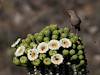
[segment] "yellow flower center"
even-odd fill
[[[43,52],[45,50],[45,46],[44,45],[41,49]]]
[[[31,55],[32,57],[33,59],[35,57],[35,53],[33,51]]]
[[[20,53],[22,52],[22,49],[21,49],[17,52]]]
[[[55,42],[53,45],[52,43],[52,47],[55,47],[53,48],[57,47],[57,45]]]

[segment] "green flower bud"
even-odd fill
[[[28,38],[32,40],[34,39],[34,36],[32,34],[28,34],[27,37]]]
[[[68,33],[70,31],[69,28],[65,27],[64,30],[65,33]]]
[[[16,57],[13,58],[13,63],[16,65],[20,65],[20,62],[18,58]]]
[[[75,43],[74,45],[73,43],[72,48],[75,49],[76,47]]]
[[[31,42],[30,45],[30,47],[33,47],[33,44],[35,43]]]
[[[23,38],[22,43],[26,43],[25,38],[24,40]]]
[[[32,42],[31,41],[31,39],[29,38],[27,38],[25,39],[26,43]]]
[[[44,35],[44,32],[47,30],[50,30],[45,28],[41,31]]]
[[[55,50],[50,50],[49,53],[50,56],[57,54],[57,51]]]
[[[40,54],[39,57],[40,61],[41,60],[45,59],[46,55],[47,54]]]
[[[50,27],[51,32],[52,31],[57,30],[58,26],[57,28],[57,25],[51,24]]]
[[[51,59],[49,58],[45,58],[43,62],[45,65],[50,65],[51,63]]]
[[[33,48],[36,48],[37,46],[37,44],[35,42],[33,45]]]
[[[38,35],[45,37],[44,36],[44,31],[42,30]]]
[[[36,39],[39,33],[35,33],[34,36],[35,40]]]
[[[48,37],[44,37],[43,41],[45,42],[49,42],[50,38]]]
[[[77,42],[76,39],[72,38],[70,38],[70,39],[72,43],[76,43]]]
[[[69,53],[69,51],[65,49],[62,51],[63,56],[64,54],[66,57]]]
[[[78,55],[82,55],[83,53],[82,49],[81,51],[80,49],[78,52]]]
[[[44,33],[42,32],[41,32],[37,35],[44,37]]]
[[[40,62],[40,59],[35,59],[37,60],[32,61],[32,64],[35,66],[39,66]]]
[[[73,55],[71,58],[71,60],[75,60],[79,57],[77,55]]]
[[[30,49],[31,48],[28,48],[26,49],[25,50],[26,55]]]
[[[49,36],[51,34],[50,30],[45,30],[44,33],[45,36]]]
[[[67,34],[66,33],[62,33],[61,36],[61,38],[66,38],[67,36]]]
[[[33,42],[31,42],[30,45],[31,48],[33,48],[37,46],[38,45]]]
[[[74,55],[75,54],[75,50],[70,50],[70,55]]]
[[[32,35],[32,34],[28,34],[27,37],[33,36]]]
[[[85,58],[84,57],[83,55],[79,55],[79,59],[81,60]]]
[[[27,63],[27,57],[26,56],[22,56],[21,58],[20,56],[20,62],[23,64]]]
[[[46,26],[43,30],[47,30],[50,29],[50,26]]]
[[[58,30],[61,35],[63,32],[63,28],[61,28]]]
[[[56,35],[52,35],[52,39],[56,39],[57,41],[58,37],[57,35]]]
[[[28,44],[26,43],[22,43],[19,45],[25,46],[23,47],[28,47]]]
[[[78,40],[79,39],[78,35],[73,36],[74,39]]]
[[[43,39],[43,37],[41,36],[37,36],[36,40],[39,42],[41,42]]]
[[[58,30],[54,30],[52,34],[55,35],[59,35],[59,31]]]
[[[45,27],[48,29],[50,29],[50,25]]]
[[[80,66],[81,65],[85,64],[85,60],[81,60],[80,62]]]
[[[79,50],[83,49],[83,46],[82,45],[78,45],[77,48]]]

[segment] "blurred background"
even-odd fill
[[[85,45],[85,51],[88,62],[88,68],[90,72],[88,75],[100,75],[100,0],[0,0],[0,75],[27,75],[27,70],[24,68],[17,67],[11,63],[11,55],[12,49],[11,51],[10,46],[17,38],[18,37],[25,38],[28,33],[33,33],[38,32],[47,25],[52,24],[50,23],[58,24],[59,27],[63,27],[68,25],[70,24],[67,19],[67,18],[64,14],[63,9],[74,9],[81,20],[82,21],[80,26],[81,28],[80,35]]]

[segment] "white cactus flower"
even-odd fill
[[[25,51],[25,47],[23,46],[19,46],[21,47],[18,47],[15,53],[15,56],[19,56],[23,55]]]
[[[40,54],[41,53],[45,53],[49,50],[48,45],[47,43],[43,42],[39,44],[37,48]]]
[[[53,64],[60,65],[62,63],[63,63],[64,58],[63,57],[61,54],[56,54],[52,56],[51,57],[51,61]]]
[[[30,61],[32,61],[38,58],[38,53],[37,49],[33,48],[35,49],[30,49],[28,52],[27,56]]]
[[[19,43],[21,40],[21,39],[20,37],[18,40],[17,38],[17,41],[11,45],[11,47],[15,47],[18,43],[19,45]]]
[[[47,44],[49,45],[49,49],[54,50],[58,50],[60,47],[61,46],[58,40],[52,40]]]
[[[72,42],[68,39],[66,38],[64,38],[60,40],[61,46],[64,48],[68,48],[72,46]]]

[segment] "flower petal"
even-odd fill
[[[18,47],[15,53],[15,56],[20,56],[24,54],[25,48],[24,46],[19,46],[21,47]]]
[[[17,41],[11,45],[11,47],[15,47],[21,40],[21,38],[17,39]]]
[[[51,40],[48,45],[49,45],[49,49],[54,50],[56,50],[60,48],[60,44],[58,40]]]
[[[38,54],[37,49],[34,48],[34,49],[29,50],[27,56],[30,61],[32,61],[38,58]]]
[[[39,44],[37,48],[40,54],[41,53],[45,53],[49,50],[48,45],[47,43],[43,42]]]
[[[62,55],[60,54],[56,54],[52,56],[51,57],[51,61],[53,64],[60,65],[62,62],[63,64],[63,59],[64,59]]]
[[[64,38],[60,40],[61,46],[65,48],[67,48],[71,47],[72,43],[69,39],[65,38]]]

